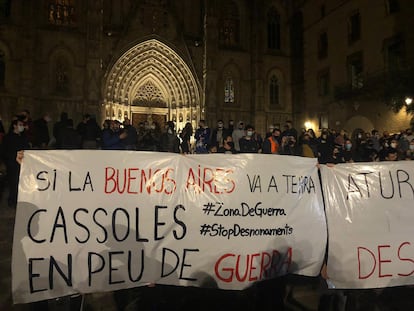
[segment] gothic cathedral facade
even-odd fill
[[[28,1],[0,1],[2,15],[0,21],[0,113],[4,121],[25,108],[35,117],[48,112],[55,121],[64,110],[77,123],[84,113],[96,114],[97,120],[130,118],[136,126],[139,122],[155,120],[162,123],[172,119],[180,130],[187,121],[197,125],[198,120],[205,119],[210,126],[214,126],[218,120],[250,123],[263,133],[270,124],[283,125],[286,120],[294,118],[292,73],[295,65],[292,61],[292,48],[291,1],[277,0],[87,0],[50,0]]]

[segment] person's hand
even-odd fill
[[[16,158],[16,162],[18,162],[21,166],[22,162],[24,156],[24,152],[25,151],[21,150],[17,152]]]

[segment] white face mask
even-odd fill
[[[409,147],[411,151],[414,151],[414,145],[411,144]]]
[[[390,146],[395,149],[397,146],[397,144],[395,143],[391,143],[391,145]]]
[[[247,136],[251,137],[253,135],[253,131],[247,131]]]
[[[18,127],[17,128],[19,133],[23,132],[25,129],[26,128],[22,125],[18,125]]]
[[[155,129],[155,125],[151,125],[151,129]]]

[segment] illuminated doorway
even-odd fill
[[[106,112],[106,116],[111,115],[110,111],[125,111],[124,117],[129,117],[135,126],[140,122],[151,120],[159,121],[161,128],[166,121],[171,120],[175,122],[178,130],[183,128],[186,122],[191,122],[195,127],[200,117],[202,108],[199,84],[189,65],[172,48],[158,40],[152,39],[135,45],[123,54],[113,65],[106,76],[104,91],[104,104]]]

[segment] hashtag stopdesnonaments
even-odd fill
[[[201,227],[200,231],[200,235],[204,236],[208,234],[209,232],[210,234],[211,226],[212,225],[206,224],[202,224]]]
[[[290,225],[286,224],[285,226],[264,228],[253,228],[240,226],[239,224],[233,224],[233,226],[227,226],[217,223],[212,224],[202,224],[200,230],[200,235],[204,236],[215,237],[221,237],[229,239],[237,237],[244,237],[267,236],[285,236],[293,234],[293,229]]]

